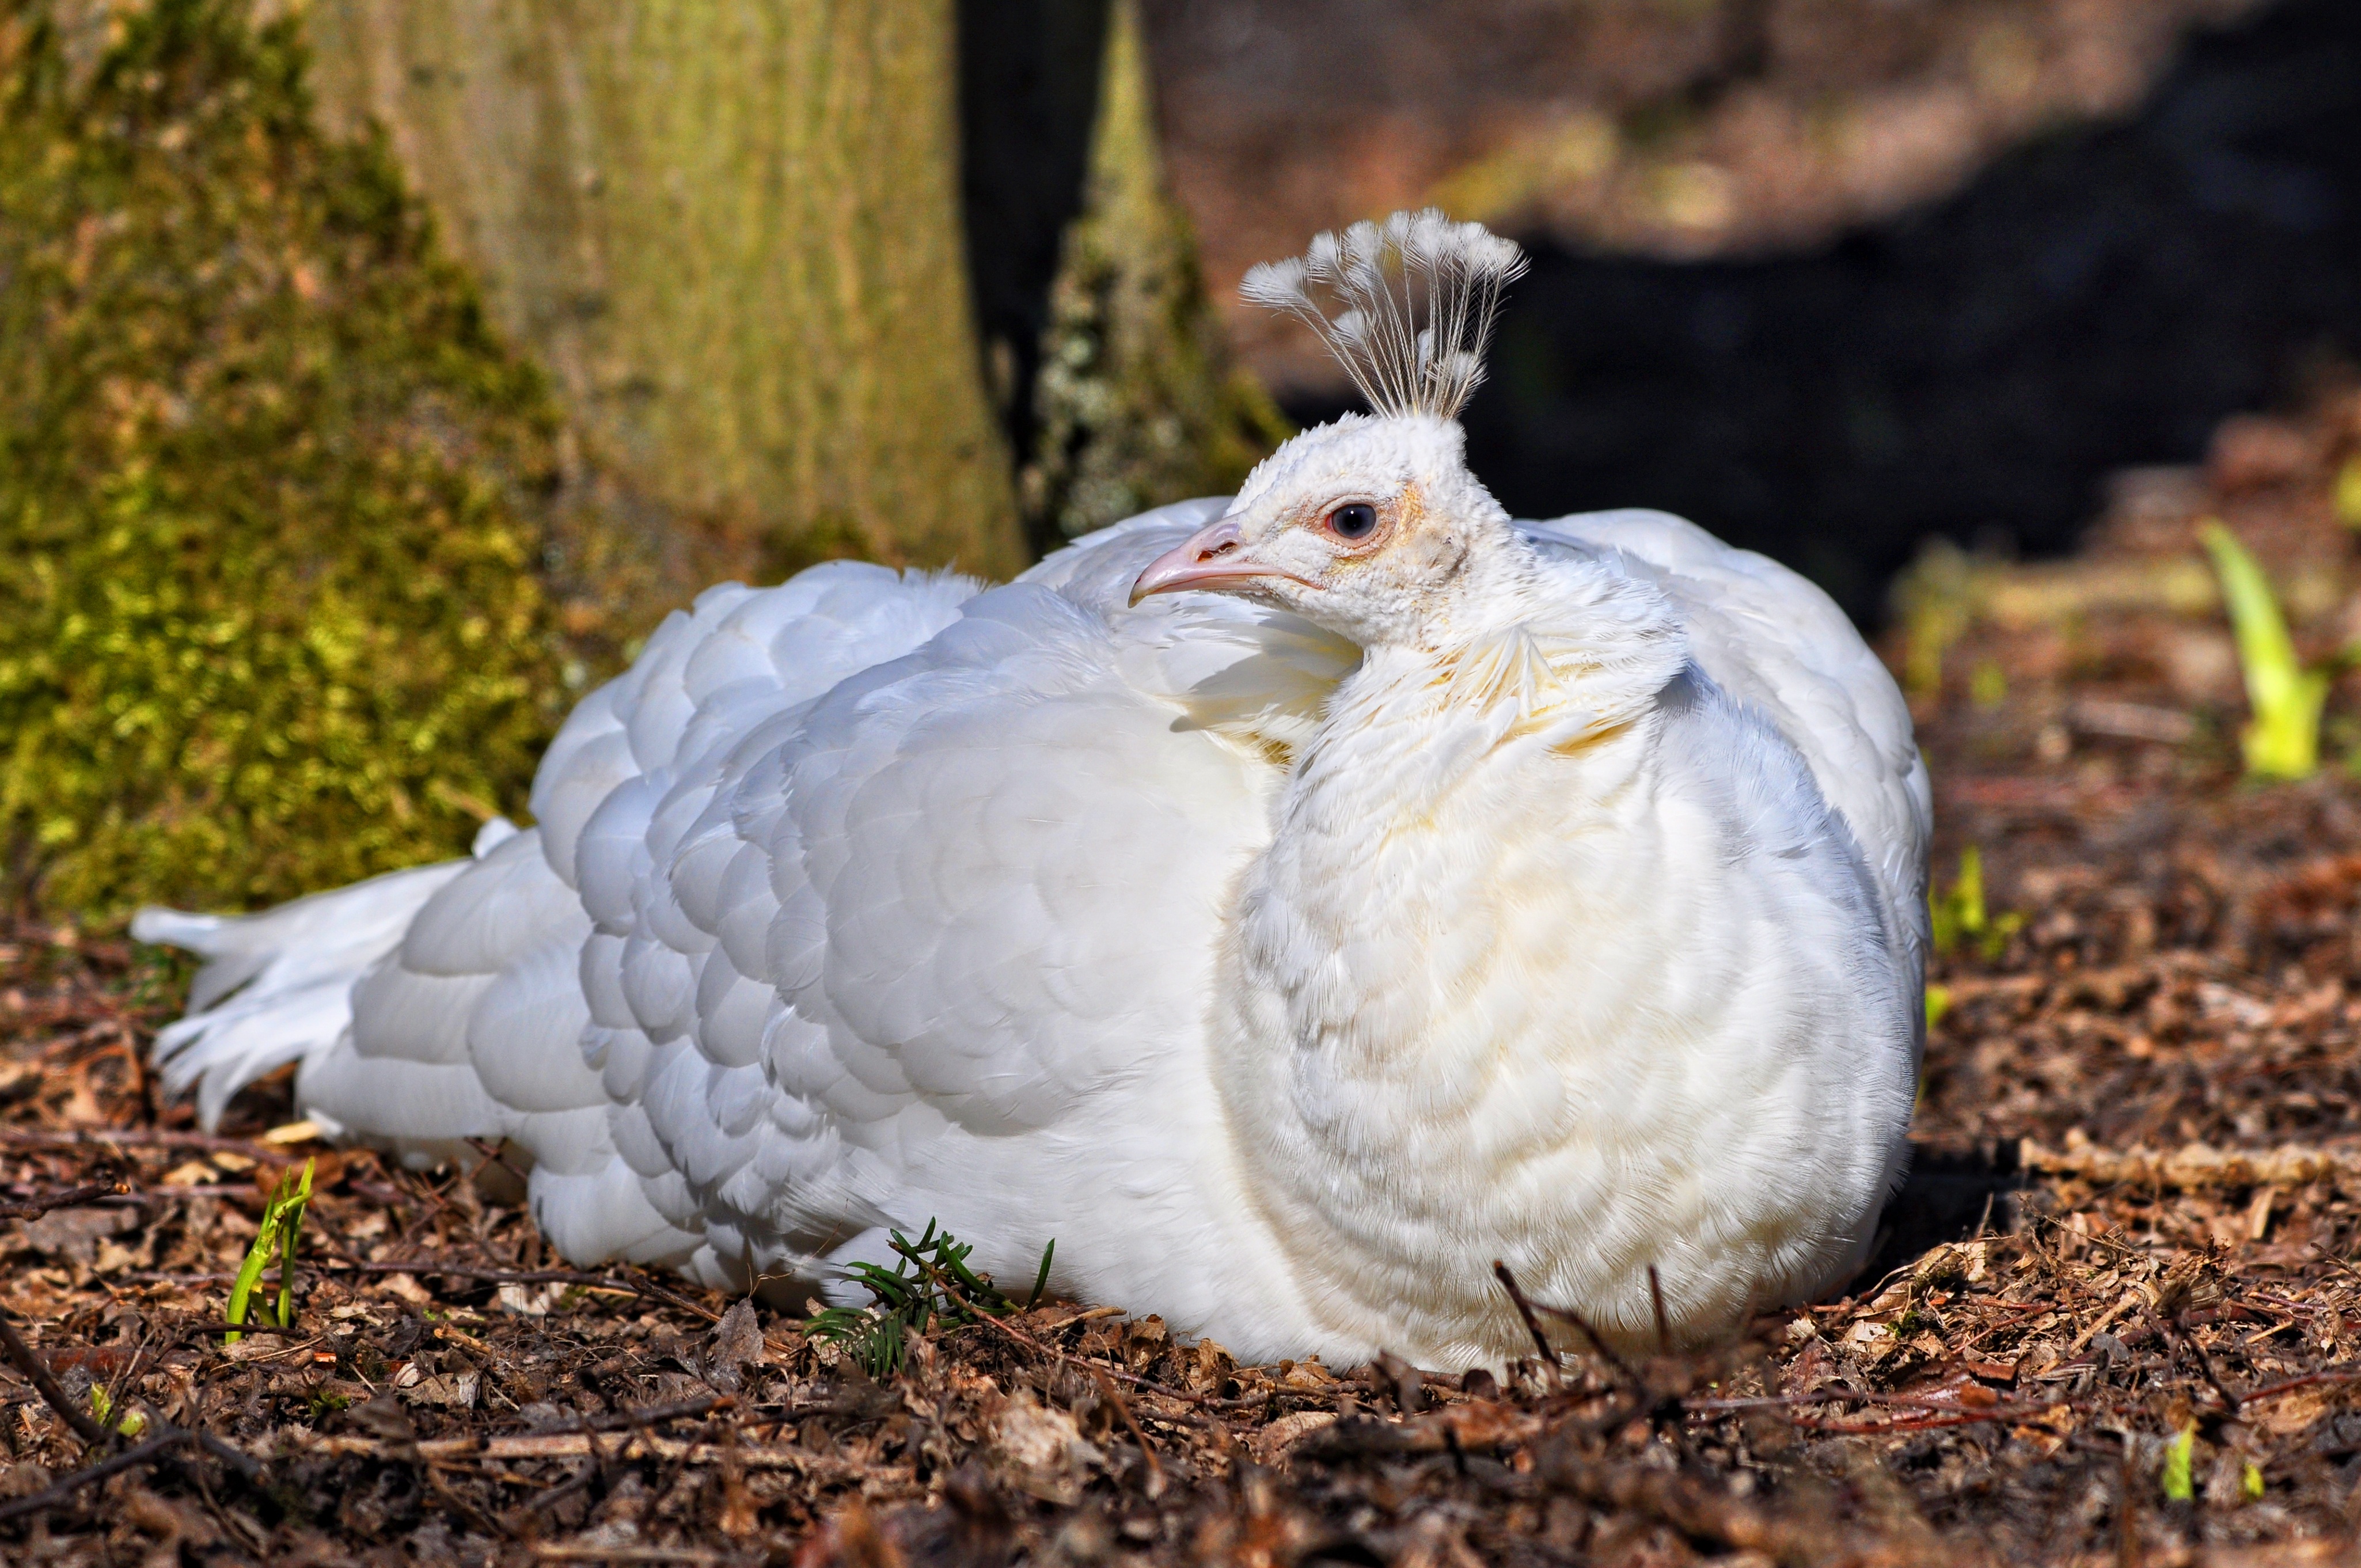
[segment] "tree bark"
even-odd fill
[[[961,232],[953,0],[316,0],[308,15],[323,115],[347,128],[375,118],[458,252],[479,276],[499,324],[548,365],[602,465],[659,507],[739,519],[760,528],[774,558],[848,548],[881,558],[1005,576],[1025,563],[1008,450],[981,367]]]

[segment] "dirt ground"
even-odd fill
[[[911,1334],[900,1369],[873,1377],[860,1351],[663,1278],[564,1268],[511,1205],[495,1150],[474,1171],[424,1178],[303,1141],[280,1081],[243,1097],[221,1137],[201,1136],[138,1065],[186,978],[167,959],[94,935],[18,926],[0,948],[0,1200],[8,1205],[0,1295],[25,1344],[0,1373],[0,1557],[13,1563],[796,1563],[800,1568],[1210,1562],[1281,1568],[1315,1560],[1412,1568],[1506,1563],[2301,1563],[2345,1560],[2361,1503],[2361,1139],[2353,1135],[2361,1009],[2361,786],[2341,762],[2361,727],[2352,676],[2331,700],[2323,773],[2299,785],[2241,782],[2239,671],[2192,529],[2218,515],[2256,547],[2315,657],[2348,641],[2355,544],[2338,512],[2361,517],[2361,401],[2330,400],[2307,420],[2227,426],[2207,470],[2132,474],[2083,559],[2027,569],[1936,554],[1911,578],[1893,638],[1938,783],[1938,896],[1955,932],[1938,960],[1916,1163],[1880,1259],[1843,1299],[1762,1318],[1746,1343],[1709,1357],[1611,1363],[1547,1302],[1532,1303],[1537,1354],[1505,1383],[1458,1368],[1249,1366],[1109,1307],[1060,1301]],[[290,1330],[224,1343],[227,1288],[280,1172],[317,1157]],[[1982,910],[1957,885],[1971,848],[1984,883]],[[146,1422],[116,1438],[93,1412]],[[951,1307],[975,1288],[935,1275]]]

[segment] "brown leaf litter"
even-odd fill
[[[2088,559],[2043,568],[1935,560],[1895,639],[1938,782],[1938,884],[1977,846],[1992,909],[2025,918],[1938,959],[1916,1164],[1878,1262],[1842,1299],[1762,1317],[1742,1343],[1707,1356],[1606,1362],[1541,1301],[1532,1321],[1550,1344],[1503,1378],[1455,1367],[1250,1365],[1147,1319],[1064,1303],[915,1338],[906,1369],[881,1384],[789,1319],[628,1268],[570,1269],[535,1234],[493,1149],[473,1169],[424,1177],[302,1140],[280,1080],[243,1096],[218,1138],[157,1100],[139,1057],[180,995],[180,970],[121,943],[27,924],[0,936],[0,1293],[26,1352],[0,1378],[0,1555],[38,1563],[664,1563],[985,1568],[1016,1563],[1302,1564],[1674,1563],[2331,1563],[2352,1555],[2361,1450],[2361,788],[2334,769],[2307,784],[2257,788],[2236,777],[2237,674],[2189,531],[2222,515],[2278,575],[2308,652],[2345,641],[2361,579],[2334,501],[2361,444],[2361,405],[2330,400],[2304,420],[2230,430],[2211,470],[2127,481]],[[281,1171],[318,1157],[292,1329],[222,1343],[226,1287]],[[2361,740],[2351,675],[2331,707],[2331,756]]]

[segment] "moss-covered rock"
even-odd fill
[[[226,0],[157,0],[86,24],[39,0],[0,2],[0,873],[14,898],[101,917],[150,897],[211,905],[263,902],[460,850],[482,816],[519,806],[540,745],[588,672],[567,658],[543,576],[559,538],[556,411],[542,378],[494,339],[469,281],[444,259],[380,144],[324,137],[309,115],[301,40],[291,21],[256,28]]]

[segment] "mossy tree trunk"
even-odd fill
[[[349,126],[375,117],[445,226],[447,242],[477,270],[501,326],[551,367],[577,421],[625,485],[663,507],[751,521],[784,557],[845,546],[879,557],[1005,575],[1024,563],[1010,455],[981,369],[961,235],[953,0],[316,0],[307,12],[324,112]]]
[[[970,0],[955,93],[950,1],[888,0],[870,11],[806,0],[714,0],[702,10],[648,0],[0,0],[0,897],[105,916],[152,897],[205,905],[261,902],[460,850],[482,817],[516,805],[551,726],[685,577],[707,530],[666,530],[664,512],[723,512],[767,526],[773,567],[841,550],[1004,574],[1024,564],[1014,454],[1033,459],[1036,538],[1071,529],[1093,506],[1143,506],[1220,487],[1254,455],[1233,419],[1189,244],[1159,188],[1135,27],[1104,0],[1024,0],[1047,26],[1029,33]],[[989,377],[976,350],[972,290],[996,340]],[[955,125],[998,149],[961,169]],[[1026,203],[994,200],[995,181],[1033,182]],[[1032,154],[1038,126],[1062,138],[1060,158]]]

